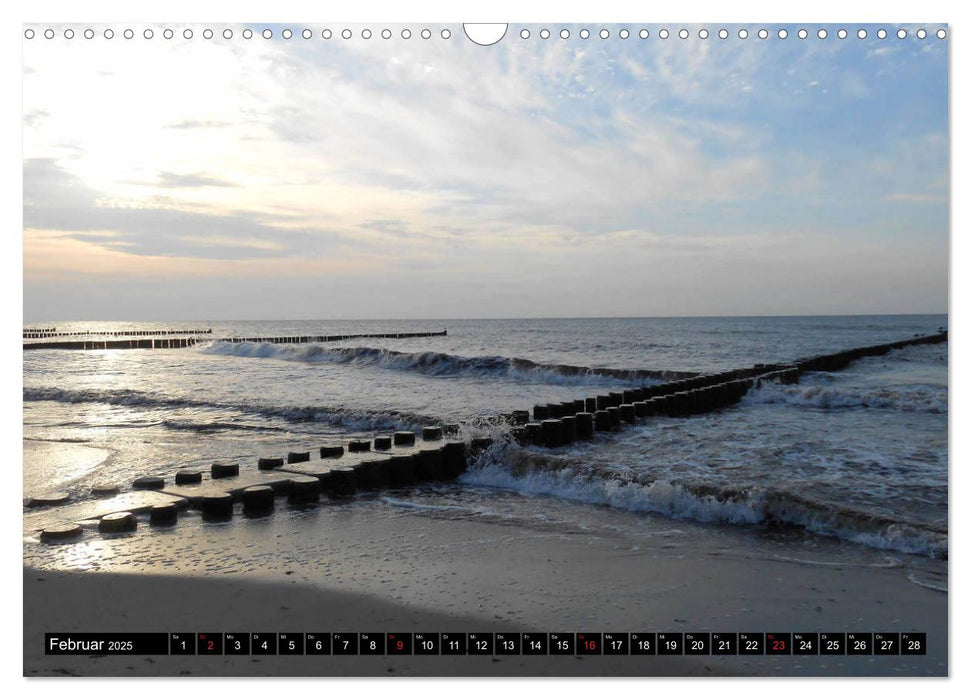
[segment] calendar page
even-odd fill
[[[949,444],[949,25],[945,23],[213,23],[29,23],[22,25],[23,289],[23,672],[25,676],[896,677],[948,676]]]

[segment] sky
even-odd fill
[[[822,40],[812,24],[804,41],[789,24],[789,36],[736,36],[741,25],[727,25],[729,38],[697,37],[702,25],[688,25],[689,39],[659,37],[660,25],[632,26],[629,38],[599,36],[602,25],[549,25],[550,39],[540,38],[541,25],[512,25],[501,43],[483,48],[466,39],[460,25],[448,25],[451,35],[401,37],[401,24],[384,40],[381,26],[339,25],[329,40],[312,24],[312,38],[282,37],[283,25],[269,25],[273,37],[242,38],[243,25],[219,25],[207,40],[200,24],[186,40],[181,25],[113,25],[115,38],[82,38],[84,27],[54,26],[57,36],[23,41],[24,321],[195,319],[410,318],[944,313],[948,306],[948,41],[930,35],[878,38],[872,25],[866,38],[837,39],[835,25]]]

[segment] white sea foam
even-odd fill
[[[946,387],[930,386],[925,385],[887,388],[861,389],[844,386],[826,386],[817,384],[803,385],[781,385],[767,382],[760,387],[749,392],[743,400],[744,403],[783,404],[816,408],[839,408],[843,409],[862,408],[876,408],[902,411],[946,413],[948,404],[948,392]]]
[[[912,553],[946,559],[948,549],[947,534],[922,526],[819,503],[788,492],[751,486],[732,488],[700,488],[661,479],[645,483],[604,476],[589,468],[566,460],[545,459],[539,455],[511,446],[490,451],[462,478],[467,484],[506,489],[526,494],[551,496],[589,504],[605,505],[635,512],[655,513],[674,518],[701,522],[745,525],[768,524],[801,528],[810,533],[837,538],[881,549]]]

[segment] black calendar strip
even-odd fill
[[[452,656],[589,656],[776,655],[781,656],[926,655],[926,633],[905,632],[771,633],[650,632],[454,633],[317,632],[205,633],[46,633],[44,652],[48,655],[80,655],[299,656]]]

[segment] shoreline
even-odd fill
[[[624,535],[497,521],[474,521],[436,516],[434,512],[399,512],[376,500],[316,509],[293,517],[211,526],[186,521],[167,534],[144,530],[129,538],[101,541],[111,545],[91,560],[108,572],[53,570],[71,558],[70,544],[33,552],[62,558],[38,569],[24,567],[24,675],[73,675],[502,676],[942,676],[948,673],[947,594],[911,583],[906,566],[854,564],[850,559],[821,564],[759,556],[752,541],[749,555],[727,547],[718,532],[696,528],[675,543],[665,538],[631,540]],[[263,657],[171,658],[43,656],[43,633],[80,631],[215,632],[571,631],[770,632],[927,632],[928,656],[497,657],[334,657]]]

